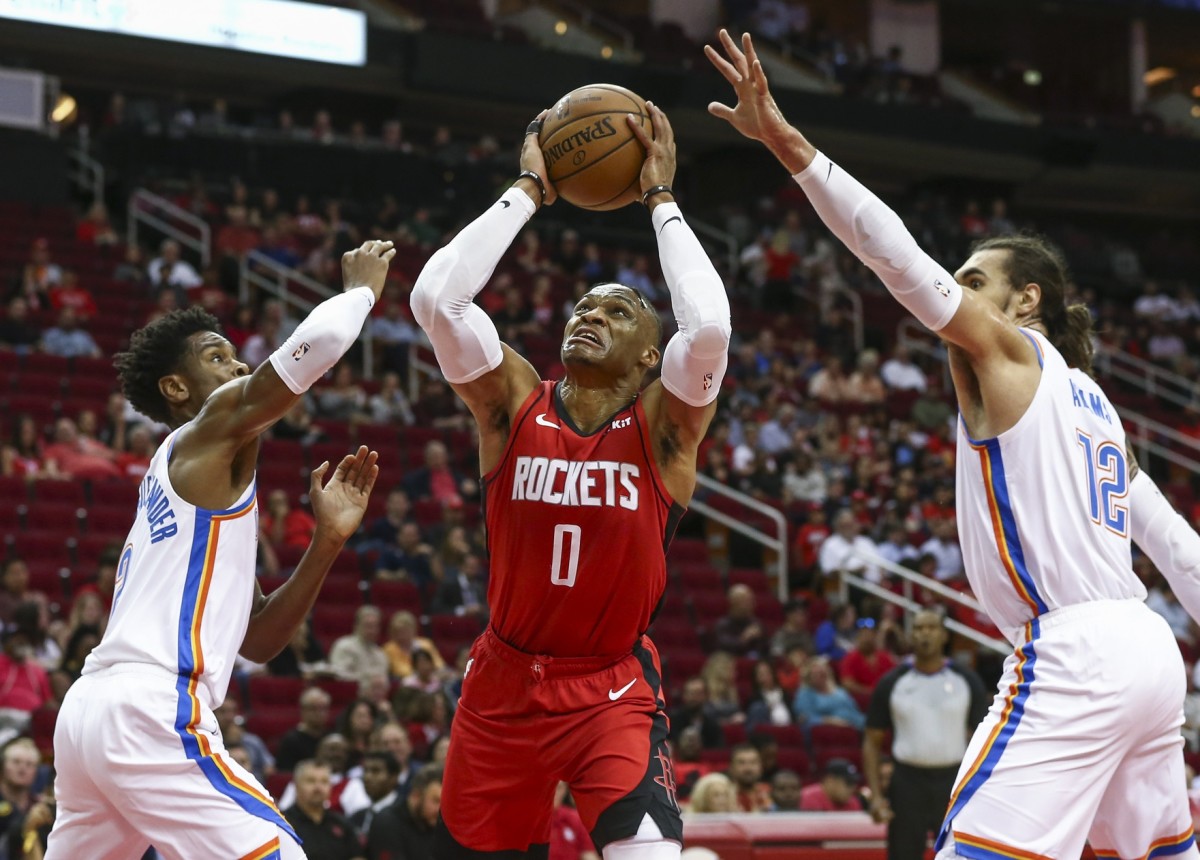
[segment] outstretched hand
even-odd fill
[[[527,129],[520,154],[519,167],[521,171],[531,171],[535,173],[541,178],[545,188],[545,199],[539,202],[543,205],[551,205],[557,200],[557,192],[550,180],[539,142],[541,129],[545,120],[550,113],[549,108],[541,111]]]
[[[370,287],[378,303],[385,285],[390,262],[397,252],[392,241],[368,240],[359,247],[342,255],[342,266],[344,289],[349,290],[362,286]]]
[[[626,115],[626,121],[634,135],[646,151],[646,157],[640,175],[640,184],[642,195],[651,188],[663,185],[672,186],[676,168],[676,148],[673,130],[666,115],[657,105],[647,101],[646,105],[651,121],[653,132],[653,138],[646,132],[638,118],[631,114]]]
[[[357,530],[362,521],[370,495],[379,473],[377,464],[378,454],[361,445],[355,454],[345,456],[338,465],[332,477],[322,487],[322,481],[330,465],[328,461],[324,462],[311,473],[309,494],[318,530],[322,530],[342,541],[349,539]]]
[[[704,49],[706,56],[733,87],[738,100],[734,108],[718,102],[709,103],[708,110],[714,116],[728,122],[745,137],[764,143],[785,165],[793,174],[804,170],[815,154],[815,149],[787,122],[770,92],[768,82],[749,33],[743,34],[740,48],[727,30],[722,29],[718,35],[726,56],[707,44]]]

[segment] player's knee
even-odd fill
[[[603,860],[680,860],[681,854],[681,847],[679,843],[661,838],[655,841],[639,841],[635,838],[611,843],[605,847],[602,853]]]

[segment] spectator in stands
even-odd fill
[[[152,284],[176,286],[191,290],[201,286],[203,281],[199,274],[191,264],[181,258],[181,249],[179,243],[171,239],[164,239],[160,246],[159,256],[150,261],[148,268],[148,278]]]
[[[372,521],[367,528],[364,540],[357,547],[359,553],[378,551],[398,545],[399,532],[404,523],[413,522],[411,514],[411,505],[408,495],[402,487],[397,485],[390,490],[385,501],[384,515]]]
[[[524,293],[516,287],[511,287],[503,292],[503,305],[491,315],[503,341],[509,343],[522,344],[525,335],[537,333],[539,329],[533,318],[532,310],[526,302]]]
[[[35,350],[41,339],[41,331],[31,320],[29,314],[30,307],[28,299],[21,295],[16,295],[9,299],[6,315],[0,319],[0,352],[11,350],[21,355],[25,355]]]
[[[486,619],[488,612],[486,601],[487,583],[487,571],[479,555],[470,553],[463,557],[456,569],[446,571],[430,605],[430,611],[435,614],[451,614]]]
[[[295,773],[295,805],[283,810],[283,814],[303,842],[307,855],[328,860],[355,860],[363,855],[355,827],[342,816],[327,809],[332,787],[330,768],[311,759],[298,762]]]
[[[55,424],[54,442],[43,450],[46,461],[53,461],[59,474],[81,480],[91,480],[123,476],[115,463],[115,453],[100,442],[80,434],[77,425],[70,418],[62,417]]]
[[[76,238],[79,242],[101,246],[106,246],[115,244],[120,240],[112,226],[107,208],[102,201],[96,201],[91,206],[84,217],[76,224]]]
[[[687,811],[690,815],[716,813],[731,813],[739,811],[736,789],[732,780],[724,773],[711,773],[699,778],[693,789]]]
[[[901,522],[893,520],[887,527],[885,540],[878,544],[876,548],[877,552],[881,557],[895,565],[905,565],[910,563],[918,557],[920,553],[909,541],[907,531]]]
[[[399,798],[406,797],[412,778],[422,765],[412,759],[412,748],[407,730],[397,722],[389,721],[378,727],[372,735],[368,753],[383,753],[396,763],[396,771],[393,786]],[[351,817],[375,803],[368,794],[364,784],[365,756],[364,767],[352,768],[342,786],[338,801],[344,814]]]
[[[824,768],[821,781],[801,789],[799,807],[801,811],[836,812],[857,812],[863,810],[862,802],[856,791],[859,779],[858,769],[848,760],[839,758],[829,759]]]
[[[689,725],[679,732],[676,739],[672,744],[672,756],[678,796],[681,800],[689,797],[697,781],[706,774],[720,770],[717,764],[704,760],[702,756],[703,746],[700,730],[696,725]]]
[[[947,582],[961,579],[964,575],[964,565],[962,553],[958,543],[955,520],[950,518],[937,518],[927,521],[932,535],[920,548],[920,553],[931,555],[937,560],[936,577],[939,581]]]
[[[1175,316],[1174,298],[1162,291],[1160,285],[1156,280],[1146,279],[1143,283],[1143,293],[1134,301],[1133,308],[1135,316],[1148,321],[1159,321]]]
[[[770,792],[771,802],[767,812],[794,812],[800,810],[801,779],[795,771],[788,769],[782,769],[777,771],[770,783]]]
[[[669,719],[672,740],[679,742],[682,732],[689,727],[694,728],[698,731],[704,748],[709,749],[721,748],[724,744],[724,734],[715,710],[709,702],[707,683],[701,675],[688,679],[684,684],[677,704],[670,710]]]
[[[245,185],[237,184],[234,189],[242,194],[242,199],[226,206],[227,221],[217,232],[213,242],[214,250],[219,257],[228,257],[236,263],[240,261],[248,252],[257,248],[260,243],[259,231],[249,223],[249,211],[245,204]]]
[[[54,701],[47,671],[33,658],[33,644],[26,632],[13,625],[5,628],[2,635],[3,651],[0,655],[0,739],[8,731],[21,734],[28,728],[32,712]]]
[[[714,717],[722,724],[743,722],[745,717],[740,704],[736,679],[737,664],[735,658],[727,652],[717,651],[709,656],[701,671],[701,676],[705,680],[708,696],[707,701]]]
[[[785,502],[802,502],[819,505],[825,503],[828,483],[824,471],[808,451],[796,448],[799,443],[794,435],[793,440],[795,456],[786,464],[783,479],[783,498]],[[828,534],[827,526],[824,534]]]
[[[814,642],[817,654],[838,662],[853,645],[857,634],[857,611],[852,603],[832,605],[829,617],[818,626],[814,636]]]
[[[44,448],[36,422],[33,417],[25,413],[20,413],[14,417],[11,440],[0,449],[0,472],[6,477],[20,477],[30,480],[57,476],[57,465],[52,461],[45,461]]]
[[[856,370],[848,377],[845,390],[848,401],[863,404],[881,404],[886,398],[886,389],[879,372],[879,354],[870,348],[860,353]]]
[[[865,559],[877,553],[874,542],[861,532],[861,526],[851,509],[843,509],[835,516],[833,533],[821,544],[818,563],[821,574],[829,580],[836,582],[843,571],[860,574],[869,581],[878,583],[882,577],[878,568]]]
[[[52,355],[68,358],[82,357],[101,358],[101,351],[92,336],[81,327],[78,315],[72,308],[67,307],[60,311],[56,324],[43,333],[41,345],[42,350]]]
[[[50,290],[50,306],[53,311],[60,312],[65,308],[72,308],[76,313],[77,319],[84,321],[91,319],[97,312],[97,306],[94,298],[88,290],[80,286],[77,274],[71,270],[65,270],[62,275],[61,282]]]
[[[828,660],[824,658],[814,658],[808,662],[805,681],[796,695],[792,706],[798,723],[809,726],[820,724],[847,725],[862,730],[864,723],[864,717],[851,695],[836,683],[833,672]]]
[[[26,299],[34,310],[46,309],[49,303],[49,291],[62,281],[62,268],[52,261],[48,238],[36,238],[31,247],[30,260],[23,268],[20,294]]]
[[[416,617],[408,610],[399,610],[391,616],[388,629],[388,641],[381,646],[388,660],[390,676],[402,680],[413,674],[413,653],[419,649],[426,652],[431,656],[436,671],[441,672],[445,669],[445,664],[433,642],[427,638],[418,636],[418,623]]]
[[[875,619],[867,617],[857,620],[857,634],[855,646],[846,653],[839,663],[839,675],[844,689],[854,696],[868,696],[874,689],[880,679],[895,667],[896,659],[890,652],[881,646],[879,631]]]
[[[424,455],[425,466],[412,472],[404,481],[404,486],[410,498],[414,500],[431,499],[444,503],[454,499],[464,500],[476,498],[478,494],[478,483],[474,480],[466,477],[450,466],[448,452],[445,444],[437,440],[426,443]]]
[[[728,613],[716,622],[713,632],[713,644],[716,649],[740,656],[756,657],[767,652],[767,640],[764,625],[755,617],[755,595],[750,587],[741,583],[732,585],[728,592]]]
[[[26,737],[18,737],[8,741],[0,752],[1,765],[0,772],[0,834],[9,834],[11,826],[17,825],[31,809],[35,801],[33,786],[37,776],[41,756],[34,741]],[[25,855],[8,855],[6,860],[15,860]],[[0,843],[7,848],[7,839]]]
[[[405,799],[376,815],[369,830],[366,853],[368,860],[403,860],[407,858],[433,857],[433,835],[439,817],[442,788],[442,769],[432,765],[424,768],[415,776]]]
[[[329,694],[320,688],[310,687],[302,693],[299,700],[300,720],[298,726],[286,732],[279,742],[276,763],[279,769],[285,771],[294,770],[298,762],[314,757],[320,740],[325,737],[329,730],[330,710],[332,700]]]
[[[842,361],[837,355],[831,355],[826,361],[822,369],[812,376],[808,388],[808,396],[824,404],[836,404],[850,401],[849,381],[843,370]]]
[[[276,550],[288,547],[304,550],[308,547],[316,526],[315,520],[310,513],[298,508],[293,508],[287,490],[275,489],[269,493],[266,507],[267,512],[260,516],[260,533]]]
[[[568,787],[565,782],[559,781],[555,789],[551,822],[551,832],[548,856],[554,860],[600,860],[600,855],[594,850],[594,846],[577,810],[571,801]]]
[[[800,649],[809,653],[815,653],[815,645],[808,626],[808,613],[806,603],[799,599],[793,599],[784,605],[784,621],[770,638],[769,653],[774,660],[782,659],[794,649]]]
[[[48,600],[43,594],[34,596],[18,605],[13,615],[13,628],[26,636],[30,650],[30,658],[49,673],[55,671],[62,662],[62,648],[56,640],[49,635],[50,613]]]
[[[312,634],[308,622],[303,622],[298,628],[286,648],[267,663],[271,675],[285,677],[301,677],[307,680],[314,678],[318,674],[328,671],[328,666],[324,652],[320,644]]]
[[[911,410],[910,417],[919,429],[928,433],[945,432],[954,414],[953,410],[945,401],[940,391],[932,387],[927,387],[921,391]]]
[[[754,664],[752,679],[752,692],[746,708],[746,723],[748,732],[760,725],[784,726],[791,725],[793,720],[789,702],[780,684],[774,666],[769,660],[761,659]]]
[[[359,681],[374,674],[388,672],[388,659],[378,642],[382,624],[382,611],[375,606],[365,605],[356,610],[354,631],[336,640],[330,650],[329,661],[335,674],[345,680]]]
[[[96,624],[82,624],[69,630],[59,669],[50,676],[55,699],[61,701],[67,690],[81,675],[83,664],[87,657],[101,639],[101,627]]]
[[[1152,324],[1150,337],[1146,342],[1146,353],[1149,358],[1161,364],[1168,366],[1187,355],[1187,347],[1180,335],[1164,321],[1158,321]]]
[[[823,502],[810,502],[805,522],[797,531],[793,541],[796,563],[801,571],[810,572],[816,568],[821,547],[832,532],[827,521]]]
[[[770,806],[770,796],[769,787],[762,779],[762,763],[760,753],[754,745],[748,742],[743,742],[732,747],[728,775],[734,787],[737,808],[744,812],[765,812]]]
[[[418,648],[412,652],[413,671],[402,680],[402,685],[429,694],[440,694],[442,690],[442,680],[437,672],[437,668],[433,656],[434,651]]]
[[[272,438],[300,441],[303,445],[309,445],[326,439],[325,432],[313,423],[310,411],[310,400],[307,395],[297,399],[296,403],[285,414],[270,430]]]
[[[370,804],[351,813],[343,809],[359,834],[360,840],[365,841],[375,816],[381,812],[392,807],[400,797],[398,780],[401,766],[394,756],[384,750],[366,751],[362,761],[361,785]]]
[[[347,422],[352,425],[365,419],[363,412],[367,399],[365,392],[355,380],[353,366],[344,359],[334,370],[332,384],[318,388],[313,393],[314,408],[318,418]]]
[[[378,559],[375,575],[379,579],[410,581],[424,594],[434,581],[433,559],[434,551],[431,545],[423,541],[419,526],[414,522],[407,522],[400,526],[395,546],[384,547]]]
[[[409,348],[420,340],[419,333],[410,318],[406,303],[397,301],[387,303],[383,315],[369,317],[368,322],[373,339],[381,351],[381,365],[386,370],[402,374],[408,373]]]
[[[335,721],[334,731],[345,739],[348,752],[348,764],[353,767],[361,763],[362,756],[369,750],[370,740],[378,722],[378,709],[374,702],[363,698],[358,698],[349,703]]]
[[[382,376],[379,391],[367,400],[366,413],[371,422],[395,427],[399,426],[412,427],[416,420],[410,403],[402,388],[400,374],[389,371]]]
[[[281,345],[285,337],[280,330],[279,323],[272,319],[264,317],[259,321],[256,331],[245,341],[239,357],[251,367],[256,367],[260,364]]]
[[[112,277],[114,281],[125,283],[146,284],[150,281],[145,265],[144,255],[139,245],[129,243],[126,247],[123,259],[113,270]]]
[[[228,733],[235,727],[240,730],[240,744],[246,752],[249,763],[247,769],[251,771],[259,781],[265,783],[268,776],[274,772],[275,760],[264,741],[257,735],[245,730],[244,717],[240,714],[237,699],[229,694],[213,711],[223,737],[228,744]]]
[[[883,382],[889,389],[902,391],[907,390],[922,392],[927,386],[925,375],[918,365],[913,362],[908,347],[901,342],[897,342],[889,359],[884,362],[880,371],[880,375]]]

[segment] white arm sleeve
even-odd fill
[[[662,268],[670,293],[672,306],[678,329],[663,351],[661,379],[665,389],[692,407],[703,407],[715,401],[728,363],[728,348],[731,334],[730,307],[725,288],[709,258],[693,232],[683,219],[678,205],[672,202],[659,204],[652,213],[652,222],[656,232]]]
[[[410,301],[414,317],[429,338],[440,366],[448,381],[455,384],[471,382],[501,364],[503,357],[499,335],[493,322],[473,300],[489,279],[496,265],[521,228],[537,210],[533,202],[521,189],[510,188],[499,200],[429,259],[414,285]]]
[[[269,358],[279,376],[294,394],[303,394],[337,362],[357,339],[375,300],[374,294],[369,287],[358,287],[330,298],[315,307],[293,333]]]
[[[1200,536],[1171,505],[1145,471],[1140,471],[1131,483],[1130,498],[1131,535],[1134,541],[1150,559],[1167,580],[1175,596],[1193,619],[1200,621]]]
[[[872,193],[819,151],[812,163],[794,178],[803,189],[827,227],[865,264],[875,272],[898,301],[929,329],[937,332],[950,321],[961,302],[962,290],[953,277],[921,249],[897,215]]]

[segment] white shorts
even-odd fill
[[[1181,733],[1186,680],[1180,651],[1166,622],[1138,600],[1092,602],[1053,610],[1030,623],[1015,654],[1007,659],[997,696],[968,746],[938,843],[939,857],[955,855],[976,860],[1010,860],[1014,858],[1078,858],[1087,840],[1099,857],[1140,858],[1198,858],[1185,782]]]
[[[135,860],[152,844],[165,860],[296,860],[305,856],[293,832],[259,781],[227,756],[212,710],[195,700],[175,675],[151,666],[120,666],[83,676],[69,689],[58,717],[54,739],[57,813],[45,860]]]

